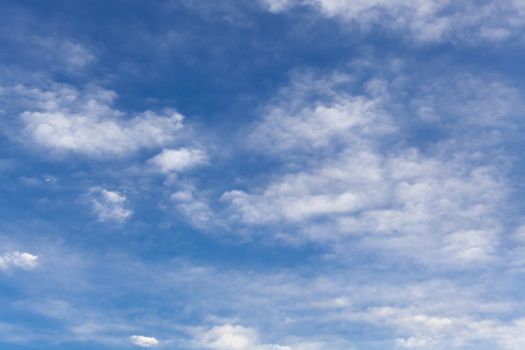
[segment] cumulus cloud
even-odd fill
[[[474,39],[495,42],[523,35],[525,24],[524,16],[525,6],[521,0],[494,0],[481,3],[474,0],[459,2],[447,0],[388,1],[382,0],[360,1],[330,0],[261,0],[262,4],[270,11],[276,13],[286,11],[298,6],[307,6],[315,9],[323,16],[330,18],[340,18],[354,29],[363,30],[369,30],[380,28],[406,33],[418,43],[461,40],[465,41]]]
[[[94,187],[89,191],[88,196],[89,201],[92,207],[93,212],[97,215],[100,221],[110,221],[123,222],[129,219],[134,212],[126,206],[127,199],[125,195],[116,191],[111,191],[98,187]]]
[[[141,347],[153,347],[157,345],[160,343],[155,337],[151,337],[139,335],[133,335],[130,337],[130,341],[135,345]]]
[[[226,325],[216,326],[199,334],[196,341],[198,345],[206,349],[215,350],[295,350],[288,346],[284,346],[273,344],[261,344],[259,338],[258,334],[254,329],[245,327],[239,325],[225,324]]]
[[[143,148],[161,147],[173,141],[182,126],[183,116],[173,110],[167,109],[160,113],[147,111],[131,117],[116,109],[112,105],[116,97],[114,92],[94,86],[88,88],[84,91],[80,91],[70,86],[54,84],[47,90],[36,88],[31,89],[24,86],[18,86],[14,89],[14,93],[26,101],[23,107],[27,109],[21,113],[21,118],[24,125],[24,134],[31,142],[52,152],[65,153],[74,153],[94,157],[108,157],[123,156],[134,153]]]
[[[25,270],[32,270],[37,266],[38,262],[38,256],[25,252],[14,251],[0,256],[0,270],[8,270],[13,268],[17,268]]]
[[[150,163],[161,171],[166,173],[173,172],[180,172],[207,163],[207,156],[205,152],[199,149],[191,148],[182,148],[178,149],[165,149],[161,152],[149,160]]]

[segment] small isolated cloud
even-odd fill
[[[92,209],[100,221],[110,221],[123,222],[129,219],[133,212],[131,209],[127,208],[126,203],[127,199],[125,195],[116,191],[110,191],[103,188],[96,187],[91,189],[88,195]]]
[[[166,173],[173,172],[178,172],[193,168],[193,167],[207,163],[207,156],[205,152],[199,149],[191,148],[181,148],[177,149],[165,149],[148,161],[161,171]]]
[[[14,251],[0,256],[0,270],[8,270],[12,268],[19,268],[25,270],[32,270],[37,266],[38,262],[37,263],[38,256],[25,252]]]
[[[155,346],[159,344],[159,341],[154,337],[150,337],[138,335],[133,335],[130,337],[130,341],[135,345],[141,347],[151,347]]]

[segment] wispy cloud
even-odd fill
[[[475,40],[494,42],[505,40],[511,38],[518,38],[523,34],[525,23],[523,16],[525,8],[522,2],[516,0],[494,1],[487,1],[481,4],[475,1],[454,2],[446,0],[438,1],[427,0],[390,2],[381,0],[363,1],[327,0],[261,0],[260,2],[270,11],[276,13],[287,11],[299,6],[307,6],[313,8],[323,16],[330,18],[340,18],[353,30],[371,31],[377,28],[392,30],[398,33],[406,34],[418,43],[427,43],[449,41],[453,42],[457,41],[468,42]]]
[[[264,109],[265,114],[248,138],[257,150],[296,162],[293,170],[272,176],[267,184],[245,190],[232,190],[223,194],[222,200],[230,205],[231,219],[263,229],[261,225],[273,225],[278,238],[286,231],[292,241],[311,240],[321,242],[339,241],[345,237],[361,237],[365,247],[389,251],[429,265],[479,266],[495,259],[504,224],[502,209],[509,190],[497,159],[490,157],[480,159],[480,154],[473,156],[454,140],[455,134],[445,136],[435,148],[424,151],[389,140],[402,139],[403,128],[409,121],[409,112],[395,124],[393,116],[406,101],[398,100],[398,92],[389,92],[388,83],[375,79],[365,82],[363,95],[353,95],[341,90],[342,74],[333,74],[332,80],[306,81],[302,78],[283,91],[277,102]],[[493,107],[506,101],[516,101],[514,89],[496,83],[500,88],[487,93],[481,82],[467,83],[472,89],[469,94],[488,95],[464,100],[470,105],[469,116],[461,104],[454,105],[455,95],[441,90],[425,92],[426,99],[441,99],[451,112],[442,115],[456,116],[454,129],[483,133],[486,128],[477,123],[478,130],[470,126],[469,119],[485,111],[485,124],[502,131],[518,107],[510,107],[493,113],[482,106],[488,103]],[[485,144],[469,144],[470,148],[483,152]],[[316,91],[317,99],[307,91]],[[425,250],[424,255],[410,253]]]
[[[123,222],[129,219],[133,213],[133,211],[127,207],[126,203],[127,199],[125,195],[119,192],[107,190],[99,187],[94,187],[88,193],[88,198],[93,211],[97,216],[100,221],[110,221]]]

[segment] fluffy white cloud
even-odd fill
[[[381,159],[374,154],[368,153],[349,154],[328,164],[322,164],[312,169],[283,175],[281,178],[270,184],[259,193],[250,194],[236,190],[225,193],[223,199],[230,202],[240,213],[243,221],[250,223],[269,223],[282,221],[299,222],[311,218],[357,212],[367,208],[383,204],[385,200],[385,185],[382,180]]]
[[[21,113],[25,136],[37,145],[53,152],[68,152],[97,157],[125,156],[144,148],[161,147],[173,141],[182,126],[183,116],[172,110],[167,109],[160,114],[148,111],[130,118],[120,111],[113,108],[112,104],[117,95],[113,92],[96,87],[89,87],[84,91],[79,91],[69,86],[55,84],[47,90],[31,89],[19,85],[15,89],[15,94],[26,100],[25,111]]]
[[[261,344],[259,338],[258,333],[253,329],[237,325],[225,324],[226,325],[216,326],[199,334],[196,341],[198,345],[206,349],[215,350],[294,350],[290,347],[272,344]]]
[[[280,154],[296,151],[304,152],[308,150],[318,152],[328,147],[351,143],[356,144],[367,142],[367,138],[388,134],[394,132],[395,128],[388,113],[384,108],[384,104],[389,96],[382,90],[380,81],[370,84],[371,90],[376,89],[374,96],[366,95],[354,95],[338,88],[352,82],[353,77],[343,74],[337,73],[325,78],[314,77],[307,72],[300,75],[296,75],[289,87],[282,88],[274,102],[264,108],[264,117],[249,135],[249,143],[257,148],[262,148],[269,152]]]
[[[116,191],[110,191],[99,187],[95,187],[90,190],[88,194],[88,198],[94,212],[100,221],[112,221],[123,222],[129,219],[134,212],[126,206],[127,199],[125,195]]]
[[[159,344],[159,341],[154,337],[150,337],[138,335],[133,335],[130,337],[130,341],[135,345],[141,347],[151,347],[155,346]]]
[[[179,149],[166,149],[149,160],[150,163],[161,171],[166,173],[173,172],[179,172],[207,163],[207,156],[205,152],[199,149],[189,148],[181,148]]]
[[[496,319],[483,319],[473,315],[459,314],[440,315],[435,312],[426,313],[414,308],[380,307],[370,309],[364,312],[357,312],[352,318],[371,323],[382,323],[391,325],[400,333],[413,335],[403,338],[397,338],[394,343],[398,348],[439,350],[444,348],[455,349],[471,348],[477,344],[490,345],[491,349],[517,350],[525,346],[525,338],[522,332],[522,328],[525,324],[525,320],[520,318],[506,322]]]
[[[307,148],[318,149],[339,141],[347,139],[350,135],[358,137],[364,134],[380,134],[390,131],[387,118],[383,114],[377,101],[368,99],[362,96],[338,96],[336,100],[328,105],[320,103],[313,106],[307,106],[297,111],[284,110],[278,107],[271,109],[264,120],[252,135],[252,142],[259,143],[265,143],[272,139],[272,148],[275,152],[297,148]]]
[[[19,268],[25,270],[29,270],[33,269],[37,266],[38,262],[38,256],[25,252],[14,251],[0,256],[0,270],[7,270],[13,268]]]
[[[281,12],[297,6],[309,6],[318,10],[323,16],[341,18],[355,29],[364,30],[380,27],[396,31],[409,33],[412,38],[419,42],[431,42],[449,40],[476,40],[499,41],[514,37],[518,37],[523,34],[525,25],[525,4],[519,0],[493,0],[480,3],[474,0],[458,2],[447,0],[404,0],[400,1],[374,0],[349,1],[343,0],[261,0],[262,4],[271,12]]]

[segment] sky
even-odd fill
[[[525,3],[521,0],[196,0],[125,1],[121,0],[0,0],[0,348],[7,350],[133,350],[391,350],[400,349],[521,350],[525,348],[525,188],[523,178],[525,166]]]

